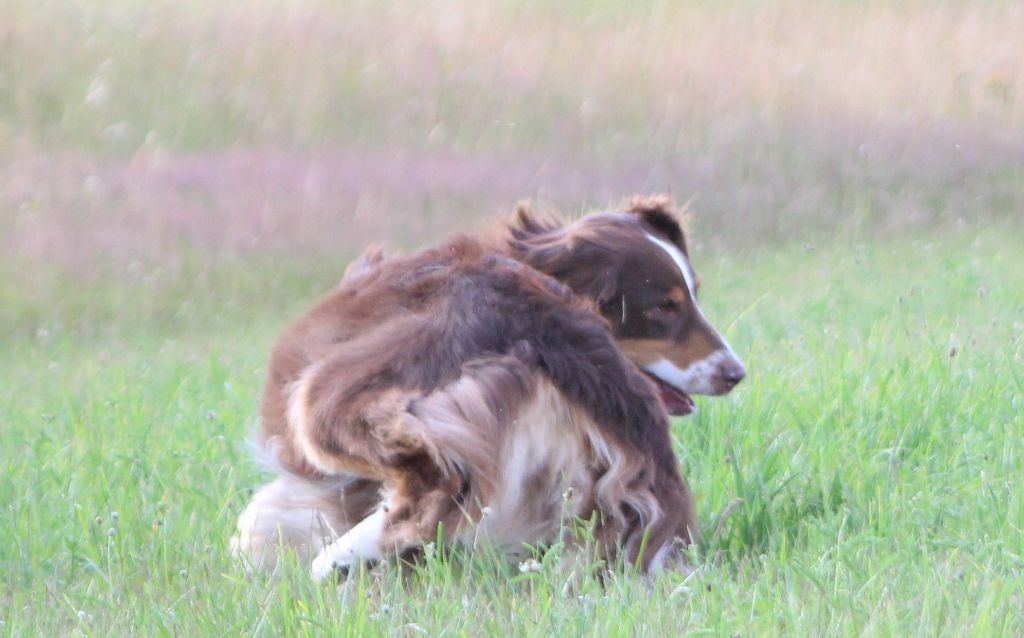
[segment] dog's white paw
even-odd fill
[[[336,572],[344,574],[353,566],[364,561],[376,561],[382,558],[380,540],[385,514],[384,509],[379,509],[358,524],[345,534],[323,549],[314,560],[311,569],[313,579],[318,582],[322,582]]]
[[[312,564],[311,573],[313,580],[319,583],[323,582],[336,573],[340,575],[345,575],[357,558],[350,552],[339,551],[335,549],[336,543],[327,547],[314,559]]]

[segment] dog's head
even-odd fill
[[[697,302],[700,280],[690,262],[685,236],[667,198],[634,198],[623,211],[591,214],[569,225],[540,221],[528,209],[520,207],[512,232],[513,246],[521,259],[533,267],[564,282],[576,292],[593,300],[610,325],[620,349],[656,383],[668,412],[675,415],[689,414],[694,408],[690,394],[722,395],[727,393],[745,377],[744,366],[720,334],[704,316]]]

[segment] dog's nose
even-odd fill
[[[746,373],[744,366],[740,361],[736,360],[725,362],[719,372],[720,378],[731,388],[738,384],[745,377]]]

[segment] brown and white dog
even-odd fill
[[[314,578],[421,546],[439,537],[454,541],[486,541],[509,552],[554,540],[567,515],[592,520],[603,558],[621,558],[645,571],[658,569],[699,538],[694,503],[672,448],[668,416],[693,412],[692,394],[726,394],[744,377],[744,366],[697,306],[698,278],[690,263],[683,230],[664,198],[634,199],[624,211],[592,214],[570,224],[541,221],[525,207],[498,238],[459,238],[409,257],[387,259],[372,251],[350,267],[338,288],[286,331],[273,350],[262,408],[262,433],[266,449],[281,476],[257,492],[240,520],[232,547],[254,565],[273,566],[279,544],[311,557]]]

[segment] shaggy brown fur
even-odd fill
[[[498,240],[462,237],[409,257],[387,259],[375,248],[351,266],[338,288],[286,331],[273,350],[262,408],[263,438],[282,476],[259,492],[240,521],[235,547],[254,561],[273,562],[266,550],[281,541],[315,554],[315,576],[416,547],[437,537],[439,523],[449,540],[487,539],[511,551],[553,539],[566,514],[595,520],[603,554],[654,569],[698,538],[698,524],[692,499],[672,449],[666,410],[682,415],[693,409],[688,393],[726,393],[743,377],[743,366],[700,312],[683,230],[664,199],[639,199],[621,212],[593,214],[571,224],[542,222],[525,207]]]

